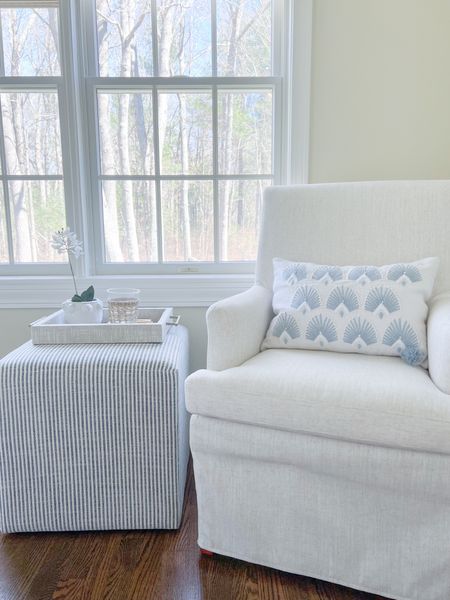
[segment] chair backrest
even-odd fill
[[[287,186],[276,186],[265,189],[256,274],[256,281],[271,289],[273,276],[272,259],[278,257],[292,260],[330,264],[378,265],[410,261],[430,256],[439,256],[440,268],[434,292],[450,291],[450,180],[436,181],[405,181],[365,182]]]

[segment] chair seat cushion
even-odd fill
[[[200,370],[189,377],[186,383],[186,400],[188,410],[192,413],[225,420],[364,443],[450,454],[450,401],[448,395],[440,392],[432,382],[427,371],[419,367],[412,368],[396,357],[373,356],[330,353],[307,350],[271,349],[260,353],[240,366],[223,371]]]

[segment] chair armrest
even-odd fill
[[[258,353],[272,316],[272,292],[258,284],[253,287],[244,292],[217,302],[208,309],[206,317],[207,321],[208,337],[207,368],[218,371],[237,366]]]
[[[443,294],[435,298],[431,305],[427,323],[428,353],[428,365],[430,376],[436,386],[444,393],[450,394],[450,294]]]

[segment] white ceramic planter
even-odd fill
[[[62,305],[65,323],[70,324],[97,324],[102,322],[103,318],[103,304],[101,300],[95,299],[93,301],[87,302],[73,302],[70,300],[66,300]]]

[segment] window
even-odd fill
[[[167,266],[171,263],[194,263],[198,268],[215,270],[227,262],[254,261],[262,189],[273,181],[273,117],[279,81],[273,77],[272,40],[272,3],[267,0],[156,0],[119,1],[96,0],[97,47],[91,49],[95,71],[89,80],[91,111],[96,117],[98,146],[94,150],[97,165],[98,193],[101,200],[98,221],[104,234],[97,250],[98,269],[106,273],[113,263],[131,264],[152,263]]]
[[[48,243],[52,231],[66,224],[80,232],[81,222],[88,255],[84,268],[98,274],[250,272],[255,256],[263,187],[281,181],[280,164],[281,134],[281,28],[278,12],[283,3],[272,0],[58,0],[0,1],[0,176],[2,180],[0,204],[0,272],[59,273],[64,269]],[[73,191],[75,179],[84,193],[83,200]]]
[[[18,269],[27,264],[60,262],[62,258],[47,244],[51,232],[66,222],[60,118],[60,106],[62,91],[58,3],[52,1],[24,2],[0,2],[0,141],[1,197],[0,220],[0,265],[15,265]]]

